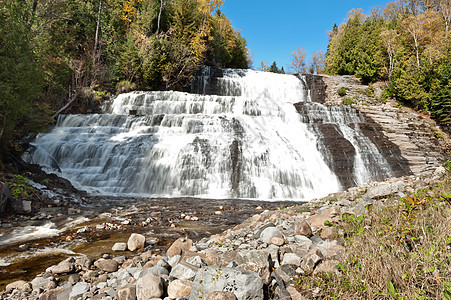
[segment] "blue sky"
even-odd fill
[[[253,52],[254,68],[260,65],[260,61],[265,61],[269,66],[275,60],[279,68],[283,66],[286,72],[291,60],[291,53],[299,47],[303,47],[307,54],[308,60],[312,53],[321,49],[327,50],[328,38],[326,33],[332,29],[334,23],[340,24],[344,22],[347,12],[354,8],[362,8],[365,13],[369,13],[372,7],[385,7],[389,0],[337,0],[333,1],[327,0],[281,0],[277,1],[261,0],[224,0],[224,4],[221,10],[225,13],[236,29],[241,29],[242,34],[247,40],[248,46]]]

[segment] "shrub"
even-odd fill
[[[120,81],[116,86],[116,89],[118,93],[124,93],[132,91],[136,89],[136,84],[126,80],[122,80],[124,81]]]
[[[345,96],[347,93],[346,89],[343,87],[338,90],[338,95],[341,97]]]
[[[355,103],[350,97],[346,97],[344,98],[343,99],[343,104],[346,105],[351,105]]]

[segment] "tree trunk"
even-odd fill
[[[3,116],[3,123],[2,127],[0,131],[0,140],[4,132],[4,128],[6,127],[6,116]]]
[[[160,0],[160,7],[158,16],[157,25],[157,30],[156,34],[158,35],[160,30],[160,25],[162,12],[164,3],[162,2],[165,0]]]
[[[101,16],[102,4],[102,0],[100,0],[99,3],[98,17],[97,21],[95,37],[95,41],[93,55],[93,64],[95,64],[96,57],[99,39],[100,24]]]

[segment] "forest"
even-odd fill
[[[29,133],[38,132],[53,122],[58,113],[89,112],[108,96],[135,89],[150,90],[164,89],[187,90],[197,70],[203,65],[215,65],[219,67],[248,68],[251,63],[246,40],[221,11],[223,0],[28,0],[1,0],[0,8],[0,162],[9,151],[19,150],[18,139]]]
[[[399,0],[388,3],[385,8],[375,8],[368,14],[364,14],[362,10],[354,9],[348,13],[346,22],[339,26],[335,25],[329,35],[330,39],[326,55],[326,74],[355,75],[361,78],[363,82],[368,84],[380,80],[387,82],[386,96],[394,97],[402,104],[431,114],[445,130],[450,131],[451,127],[451,33],[451,0]]]

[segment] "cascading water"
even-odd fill
[[[313,114],[311,109],[304,115],[297,113],[294,103],[309,103],[308,90],[303,79],[295,76],[260,72],[249,70],[237,70],[225,69],[222,78],[217,78],[217,95],[203,95],[174,92],[135,92],[119,95],[105,114],[60,116],[55,129],[49,133],[39,134],[33,143],[26,160],[44,166],[48,171],[55,172],[70,180],[78,187],[94,193],[117,194],[136,194],[160,196],[195,196],[215,198],[234,197],[245,198],[310,200],[342,189],[339,178],[333,172],[321,148],[321,137],[312,125],[316,120],[337,124],[344,136],[355,149],[354,170],[355,183],[359,184],[370,181],[382,173],[390,177],[390,168],[383,160],[374,145],[360,134],[356,120],[345,121],[357,117],[347,112]],[[367,165],[380,162],[381,168],[372,169]],[[207,88],[204,83],[199,83],[204,92]],[[315,104],[317,108],[326,109],[321,104]]]

